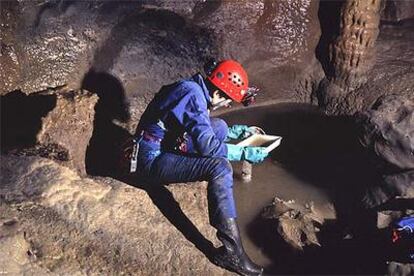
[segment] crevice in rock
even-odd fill
[[[15,91],[1,97],[1,152],[5,153],[11,150],[16,150],[33,146],[36,144],[36,137],[41,128],[42,122],[42,118],[48,114],[56,105],[57,97],[56,95],[39,95],[33,94],[29,96],[19,91]]]

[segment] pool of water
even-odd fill
[[[252,181],[246,183],[241,180],[241,163],[233,163],[235,183],[234,190],[243,242],[247,252],[255,262],[265,267],[267,272],[271,274],[289,273],[302,274],[377,272],[381,271],[376,258],[373,265],[368,265],[351,254],[356,247],[363,254],[358,244],[332,244],[318,248],[311,248],[301,252],[294,251],[278,236],[274,222],[261,219],[260,214],[264,207],[271,203],[276,196],[285,200],[293,200],[304,204],[312,201],[321,215],[334,225],[336,215],[348,212],[366,183],[370,182],[372,175],[357,137],[357,130],[351,118],[341,117],[328,117],[319,112],[314,106],[299,104],[278,104],[276,105],[244,109],[220,115],[229,125],[238,124],[255,125],[264,129],[267,134],[283,136],[282,144],[272,152],[271,157],[264,162],[253,167]],[[337,239],[341,234],[331,230],[330,236],[333,240]]]

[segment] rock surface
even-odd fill
[[[414,40],[413,22],[408,21],[400,26],[382,25],[376,46],[377,55],[373,61],[372,68],[365,73],[366,82],[358,88],[352,89],[347,92],[341,86],[325,80],[320,83],[320,92],[329,91],[330,100],[326,101],[323,95],[319,102],[328,114],[339,114],[349,116],[356,119],[361,113],[365,119],[359,122],[366,131],[362,133],[361,140],[370,140],[366,144],[373,155],[380,156],[375,161],[381,164],[376,164],[378,176],[364,198],[365,204],[372,207],[404,193],[406,188],[413,184],[412,160],[413,154],[413,120],[412,109],[414,81],[414,57],[412,47]]]
[[[319,231],[319,227],[323,225],[325,219],[323,214],[315,210],[312,202],[304,205],[298,204],[294,200],[286,201],[276,197],[271,204],[264,209],[262,215],[263,218],[268,219],[277,220],[277,230],[283,239],[294,248],[302,250],[307,246],[314,245],[321,246],[316,233]],[[330,206],[333,214],[335,213],[333,206]],[[329,219],[335,218],[335,214],[334,216]]]
[[[0,190],[0,214],[1,228],[0,243],[2,247],[0,261],[3,265],[1,271],[7,273],[49,274],[56,275],[68,274],[75,275],[104,274],[151,275],[167,274],[172,275],[229,275],[232,274],[211,264],[208,259],[194,244],[206,252],[213,245],[200,236],[203,235],[217,244],[215,237],[215,230],[208,225],[206,190],[206,185],[202,183],[191,185],[176,185],[157,191],[147,192],[108,178],[82,178],[72,170],[61,166],[53,161],[37,157],[2,156]],[[179,212],[178,204],[175,199],[179,202],[183,213]],[[191,219],[193,226],[185,217]]]
[[[407,189],[413,186],[414,178],[414,100],[410,100],[402,96],[391,95],[380,98],[374,105],[372,109],[358,114],[361,122],[362,129],[362,138],[366,147],[373,153],[376,163],[382,176],[381,182],[373,186],[364,198],[365,204],[369,206],[376,206],[387,201],[389,199],[406,193]]]
[[[375,102],[382,96],[387,95],[400,95],[409,99],[413,98],[412,90],[414,86],[414,53],[411,46],[414,42],[414,22],[407,22],[401,26],[396,26],[382,25],[380,31],[376,45],[376,56],[371,69],[366,73],[366,83],[359,88],[342,95],[342,101],[339,101],[337,105],[332,105],[329,113],[352,115],[356,112],[370,109]]]
[[[32,93],[50,88],[66,85],[68,90],[75,90],[84,87],[93,92],[99,92],[100,84],[109,78],[119,79],[119,89],[113,92],[126,97],[131,107],[132,122],[127,126],[132,132],[145,103],[163,85],[191,75],[202,69],[204,63],[209,57],[237,59],[244,64],[250,76],[251,82],[262,88],[260,99],[309,100],[311,91],[322,76],[322,70],[315,57],[314,50],[318,42],[320,30],[317,18],[318,1],[305,0],[237,2],[231,1],[175,1],[173,6],[170,1],[131,1],[127,2],[105,1],[56,1],[27,0],[23,1],[7,1],[1,8],[3,23],[1,27],[1,66],[0,95],[16,90]],[[91,81],[90,72],[100,73],[99,78]],[[305,96],[303,88],[308,89]],[[300,94],[292,93],[295,89]]]
[[[92,136],[95,111],[95,105],[98,100],[97,96],[86,91],[60,93],[57,97],[55,108],[42,119],[42,127],[40,131],[37,135],[37,139],[38,143],[44,146],[53,145],[57,145],[62,148],[67,152],[66,160],[68,166],[73,168],[83,175],[86,175],[86,168],[85,164],[86,152],[87,147]]]

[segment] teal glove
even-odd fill
[[[234,125],[228,128],[228,133],[227,138],[230,139],[242,139],[247,137],[248,135],[249,137],[249,127],[246,125]]]
[[[269,154],[266,152],[264,147],[256,147],[246,146],[246,147],[234,145],[235,144],[226,144],[228,149],[228,152],[227,157],[229,161],[240,161],[245,160],[251,163],[259,163],[263,161]]]
[[[244,153],[243,160],[245,160],[251,163],[259,163],[263,161],[264,161],[265,158],[268,157],[269,153],[265,151],[265,147],[256,147],[246,146],[248,147],[244,147]]]
[[[234,139],[244,139],[256,133],[262,134],[266,134],[265,133],[261,128],[255,126],[239,125],[234,125],[230,127],[229,126],[228,131],[227,140]]]

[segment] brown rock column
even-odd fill
[[[98,100],[96,95],[84,90],[80,91],[58,94],[57,99],[56,106],[47,116],[42,119],[42,127],[37,136],[38,143],[45,145],[56,145],[60,148],[67,150],[67,161],[69,166],[75,169],[80,173],[86,175],[85,164],[85,158],[86,150],[93,132],[93,124],[95,112],[94,108]]]
[[[372,63],[374,55],[374,44],[377,38],[379,31],[380,10],[381,0],[347,0],[341,10],[341,17],[340,34],[336,40],[331,46],[330,51],[330,59],[334,68],[333,76],[331,76],[331,81],[346,90],[352,90],[356,88],[365,81],[364,76]]]
[[[339,35],[329,47],[330,70],[327,74],[327,78],[322,82],[321,89],[322,103],[326,108],[328,113],[334,113],[338,112],[338,106],[342,106],[344,99],[349,92],[358,88],[366,81],[366,73],[372,65],[375,54],[374,45],[379,32],[380,13],[382,5],[380,0],[348,0],[343,3],[340,15],[341,18]]]

